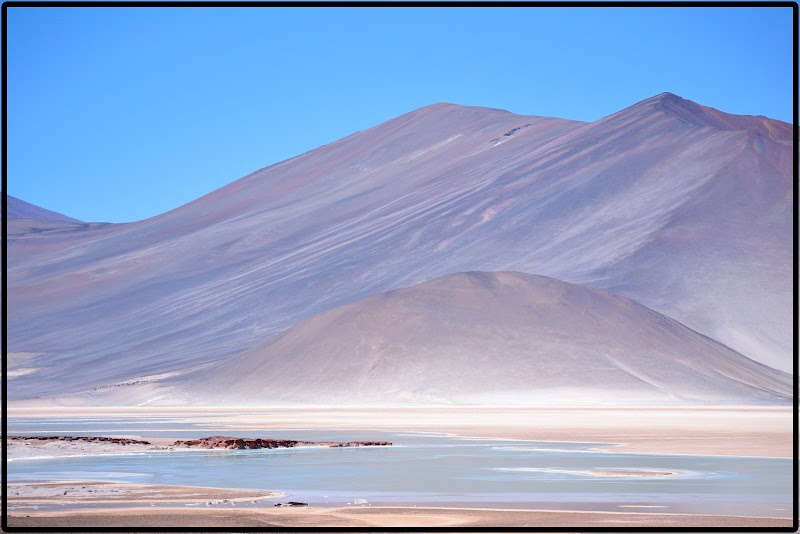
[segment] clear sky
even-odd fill
[[[760,115],[792,122],[792,21],[790,8],[296,8],[27,8],[8,8],[8,193],[35,204],[86,221],[126,222],[149,217],[176,207],[257,170],[423,106],[440,101],[505,109],[518,113],[592,121],[665,91],[732,113]]]

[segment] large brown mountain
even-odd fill
[[[8,385],[10,399],[81,392],[225,360],[262,343],[301,320],[357,299],[461,271],[521,271],[608,290],[635,300],[755,360],[786,371],[792,366],[792,213],[793,207],[792,126],[766,118],[729,115],[665,93],[592,123],[516,115],[501,110],[434,104],[254,173],[186,205],[156,217],[134,223],[31,231],[8,224],[8,340],[13,378]]]

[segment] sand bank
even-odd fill
[[[11,461],[22,459],[29,459],[97,455],[122,454],[151,454],[165,451],[165,449],[152,440],[150,445],[136,444],[123,445],[111,443],[102,443],[79,441],[58,441],[18,440],[8,440],[7,459]],[[158,443],[174,441],[158,439]]]
[[[285,494],[275,492],[199,487],[89,481],[53,481],[41,482],[9,483],[7,487],[9,511],[27,514],[37,510],[59,506],[67,507],[85,504],[99,505],[159,505],[178,503],[193,506],[205,506],[228,505],[245,502],[252,503],[280,498]],[[58,514],[69,513],[59,510]]]
[[[623,512],[586,512],[547,510],[512,510],[392,507],[314,508],[217,509],[199,508],[188,511],[182,507],[167,508],[128,508],[61,512],[11,511],[7,520],[10,527],[64,527],[68,528],[89,527],[256,527],[260,528],[277,527],[557,527],[574,528],[597,527],[738,527],[791,527],[792,521],[788,518],[765,518],[755,517]]]

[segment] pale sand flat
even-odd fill
[[[201,487],[90,481],[77,481],[64,481],[9,483],[7,489],[9,507],[42,504],[53,504],[60,505],[88,503],[95,504],[176,503],[191,503],[204,504],[209,501],[248,502],[274,499],[284,496],[282,493],[256,490],[247,490]]]
[[[108,527],[124,525],[134,527],[167,527],[264,526],[381,527],[538,526],[543,527],[632,526],[640,527],[667,526],[683,527],[736,526],[786,527],[791,525],[791,519],[783,518],[642,512],[551,510],[526,510],[481,508],[386,506],[332,508],[301,507],[285,508],[264,507],[253,509],[236,508],[235,503],[274,499],[282,494],[246,490],[229,490],[214,488],[110,483],[85,481],[9,484],[9,526],[42,527]],[[70,505],[90,503],[108,506],[90,509],[73,509]],[[213,507],[202,506],[207,502],[214,503]],[[65,506],[58,511],[53,506]]]
[[[615,527],[766,527],[791,527],[791,518],[773,518],[711,515],[613,512],[586,512],[547,510],[507,510],[384,507],[320,509],[309,508],[241,509],[194,509],[190,511],[180,508],[131,508],[62,512],[11,512],[7,524],[12,527],[64,527],[68,528],[129,526],[134,528],[147,527],[408,527],[543,527],[582,528],[594,526]]]

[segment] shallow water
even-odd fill
[[[475,439],[416,432],[284,430],[264,432],[229,429],[215,432],[201,426],[180,433],[187,438],[216,434],[310,440],[384,440],[394,442],[393,447],[325,448],[226,451],[179,451],[158,453],[29,460],[20,459],[8,463],[9,482],[44,480],[96,480],[282,491],[289,495],[281,500],[298,500],[321,506],[392,504],[572,509],[791,516],[792,462],[786,459],[619,454],[593,451],[598,444]],[[67,432],[69,426],[40,425],[41,433],[54,433],[57,427],[72,435],[107,434],[115,422],[100,420],[82,423],[80,432]],[[170,433],[158,425],[174,427],[174,422],[149,421],[145,430],[125,426],[125,434],[152,436]],[[675,473],[668,476],[597,476],[603,470],[630,472],[649,471]],[[10,435],[32,433],[31,421],[17,421],[9,427]],[[269,501],[247,506],[272,506]]]

